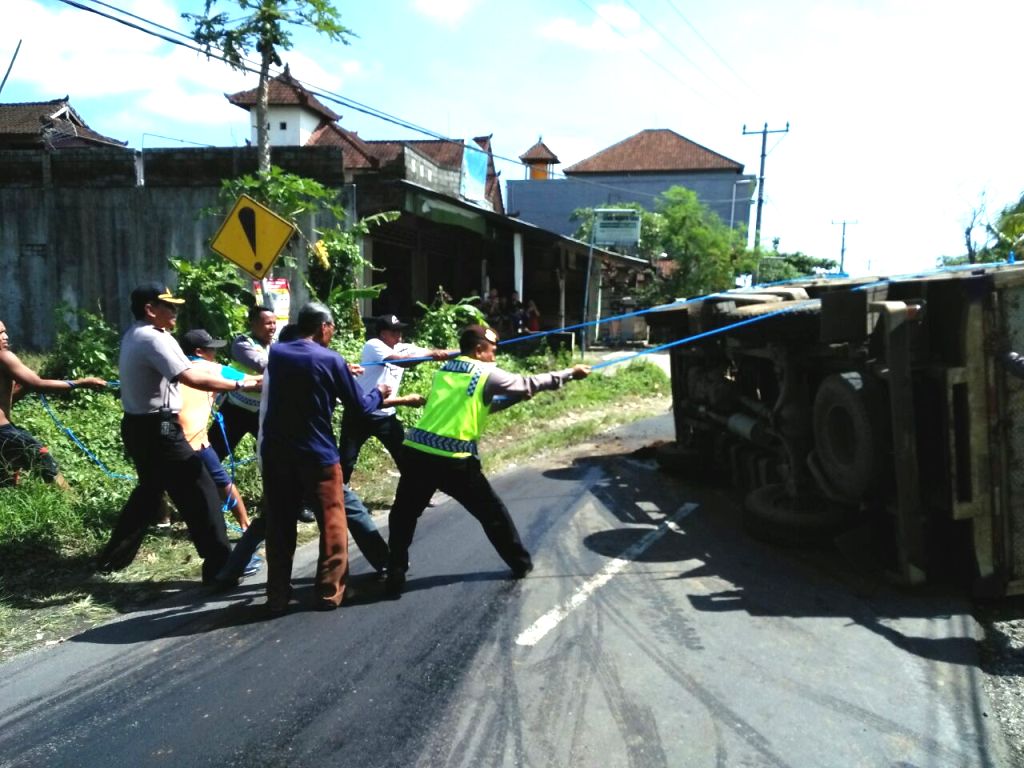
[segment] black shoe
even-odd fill
[[[400,597],[405,585],[406,579],[404,574],[396,572],[389,572],[386,578],[384,591],[387,598],[396,599]]]
[[[312,523],[316,521],[315,513],[311,509],[307,507],[303,507],[299,514],[298,518],[300,522],[305,523]]]
[[[525,578],[534,568],[532,562],[524,566],[517,567],[512,569],[511,577],[517,580]]]

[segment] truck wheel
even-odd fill
[[[759,487],[749,493],[745,498],[743,520],[745,531],[755,539],[782,546],[802,546],[822,543],[828,540],[841,528],[847,517],[847,509],[826,500],[815,498],[795,499],[789,496],[785,483],[776,483]]]
[[[818,388],[813,405],[813,428],[815,447],[822,471],[837,492],[852,501],[860,501],[881,486],[883,461],[888,452],[883,437],[887,420],[880,385],[866,380],[860,373],[848,372],[827,376]]]

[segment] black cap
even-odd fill
[[[221,348],[225,346],[227,342],[225,340],[215,339],[204,329],[193,329],[184,334],[182,341],[182,346],[186,353],[190,353],[197,348],[204,349],[212,349]]]
[[[173,305],[185,304],[185,300],[174,296],[166,285],[155,281],[151,281],[138,286],[131,292],[131,306],[134,314],[138,316],[145,305],[157,301]]]
[[[465,354],[474,348],[480,341],[486,341],[496,345],[499,340],[498,334],[491,328],[483,325],[474,324],[466,327],[461,333],[459,343],[460,350]]]
[[[375,318],[375,321],[378,331],[383,330],[400,330],[407,327],[407,323],[402,323],[396,315],[392,314],[385,314]]]

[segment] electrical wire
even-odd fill
[[[664,33],[660,27],[654,24],[629,0],[622,0],[626,5],[633,10],[646,26],[656,33],[660,37],[687,62],[702,75],[707,78],[712,85],[722,90],[727,90],[708,73],[681,48],[671,39]]]
[[[692,84],[685,81],[674,72],[648,54],[643,48],[636,49],[649,61],[664,72],[671,78],[689,90],[695,95],[699,97],[707,103],[712,104],[711,100],[703,93],[694,87]],[[606,24],[621,37],[628,42],[629,38],[624,31],[607,19],[603,17],[591,6],[587,0],[577,0],[601,21]]]
[[[246,73],[260,75],[259,64],[245,57],[239,65],[230,62],[222,52],[212,46],[208,49],[196,44],[190,36],[101,0],[57,0],[65,5],[94,14],[175,45],[223,62]],[[482,148],[466,143],[461,139],[453,139],[437,132],[358,101],[294,77],[296,81],[312,95],[360,113],[429,137],[434,140],[458,144],[473,151],[484,152]],[[566,174],[556,171],[552,174],[559,178],[613,192],[628,194],[635,198],[656,200],[660,195]],[[90,2],[149,25],[169,34],[158,32],[84,4]],[[497,154],[492,151],[490,157],[524,167],[528,167],[521,160]],[[656,61],[649,59],[679,82],[703,97],[694,89]],[[596,15],[596,11],[584,0],[578,0]],[[609,24],[617,33],[625,38],[625,34],[613,25]],[[182,39],[174,39],[168,35],[173,35]]]
[[[737,79],[741,83],[752,93],[756,94],[756,90],[730,65],[706,39],[699,31],[696,27],[676,5],[672,0],[665,0],[666,4],[678,15],[700,41],[705,45],[724,67],[730,71]]]

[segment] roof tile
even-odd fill
[[[545,162],[551,164],[559,164],[560,162],[556,155],[544,144],[542,140],[538,139],[537,143],[518,158],[524,162],[534,161]]]
[[[125,146],[128,142],[119,141],[105,136],[89,128],[71,106],[67,96],[49,101],[0,104],[0,141],[8,145],[12,143],[36,146],[47,144],[54,147],[108,145]]]
[[[715,170],[743,171],[743,165],[708,149],[668,129],[645,129],[565,169],[564,174],[692,171]]]
[[[318,113],[323,117],[332,122],[339,120],[340,116],[335,113],[323,104],[303,87],[290,73],[287,64],[282,74],[270,79],[268,86],[268,103],[275,106],[288,105],[300,105]],[[256,88],[231,94],[225,94],[230,103],[248,110],[256,106],[258,90]]]

